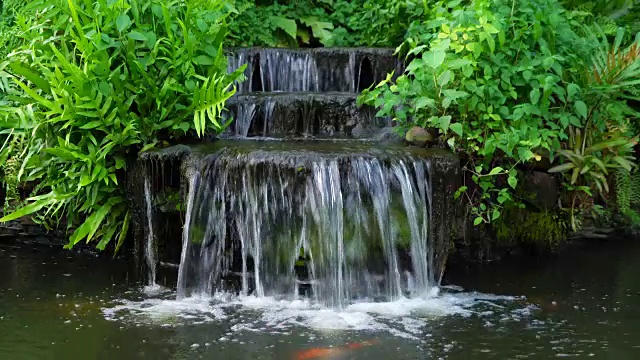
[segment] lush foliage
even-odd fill
[[[402,42],[414,21],[421,18],[430,6],[430,1],[406,0],[402,1],[384,0],[305,0],[273,1],[239,0],[236,5],[240,11],[231,24],[230,46],[268,46],[272,47],[285,46],[368,46],[384,47],[395,46]]]
[[[408,38],[399,48],[409,59],[407,70],[393,83],[388,79],[364,94],[361,100],[380,108],[379,115],[393,116],[402,129],[417,126],[437,129],[443,141],[454,150],[466,154],[469,161],[464,167],[476,186],[461,188],[457,195],[464,195],[472,205],[475,224],[488,223],[499,218],[503,207],[514,203],[523,206],[514,191],[519,183],[518,167],[548,158],[553,162],[564,163],[551,171],[568,172],[566,183],[569,191],[590,193],[593,188],[604,194],[608,189],[606,178],[612,169],[622,168],[629,172],[633,165],[630,153],[635,142],[628,134],[629,119],[634,113],[624,101],[638,85],[640,73],[637,46],[622,47],[623,33],[619,33],[612,47],[604,36],[579,26],[556,0],[524,0],[516,3],[509,0],[475,0],[464,6],[460,1],[437,2],[414,36]],[[580,200],[577,194],[570,203],[571,212]]]
[[[234,10],[223,0],[149,1],[125,0],[39,0],[31,5],[31,26],[19,35],[24,44],[8,56],[1,66],[5,97],[0,126],[6,135],[25,138],[17,178],[19,182],[34,182],[39,185],[24,206],[0,220],[5,221],[36,213],[45,224],[65,218],[74,230],[69,247],[83,240],[98,240],[98,249],[103,249],[113,239],[117,239],[116,249],[126,237],[130,216],[121,182],[128,156],[136,156],[136,151],[153,147],[157,142],[193,132],[201,136],[208,131],[220,131],[227,125],[219,121],[225,100],[234,94],[233,82],[243,69],[227,76],[222,45],[227,33],[226,20]]]

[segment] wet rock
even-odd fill
[[[389,126],[390,118],[379,118],[375,116],[376,110],[369,106],[358,106],[357,101],[357,95],[353,93],[299,93],[271,92],[261,93],[243,93],[234,97],[227,104],[228,110],[225,116],[235,119],[223,136],[227,137],[252,137],[256,136],[269,137],[278,137],[361,138],[366,137],[383,127]]]
[[[381,141],[387,143],[401,143],[403,140],[402,136],[397,133],[393,127],[384,127],[376,132],[371,136],[374,140]]]
[[[405,134],[405,139],[409,144],[417,146],[425,147],[430,145],[433,141],[433,135],[427,130],[423,128],[417,126],[412,128]]]
[[[543,172],[537,171],[533,171],[526,176],[523,189],[525,193],[525,198],[533,205],[542,210],[550,209],[556,206],[560,193],[559,182],[553,175]]]

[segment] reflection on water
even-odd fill
[[[451,270],[444,281],[465,288],[462,292],[455,286],[443,288],[438,296],[422,299],[402,299],[392,303],[358,303],[337,312],[309,302],[220,295],[213,299],[191,298],[178,302],[172,289],[146,295],[130,276],[128,265],[108,260],[87,258],[62,251],[38,250],[0,246],[0,359],[64,359],[75,358],[98,359],[190,359],[207,358],[244,359],[507,359],[524,358],[537,359],[565,356],[623,359],[640,358],[640,327],[636,322],[640,315],[640,283],[639,279],[640,246],[613,240],[608,244],[582,246],[555,258],[528,264],[521,262],[487,266],[465,270],[458,267]]]

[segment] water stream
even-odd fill
[[[144,191],[146,210],[146,218],[147,222],[146,231],[145,256],[145,260],[147,267],[147,278],[148,284],[147,288],[150,292],[158,289],[158,285],[156,283],[156,272],[157,260],[155,248],[154,230],[153,221],[153,208],[150,185],[149,176],[145,176],[144,181]]]

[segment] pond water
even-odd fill
[[[201,358],[254,359],[534,359],[557,357],[591,357],[599,359],[640,359],[640,271],[640,242],[613,240],[606,243],[580,245],[553,258],[530,263],[520,261],[465,269],[460,266],[451,269],[445,280],[446,285],[430,298],[401,300],[391,303],[358,303],[338,311],[320,308],[306,302],[220,296],[214,299],[190,298],[176,302],[173,290],[141,288],[126,263],[49,249],[0,245],[0,359],[197,359]]]

